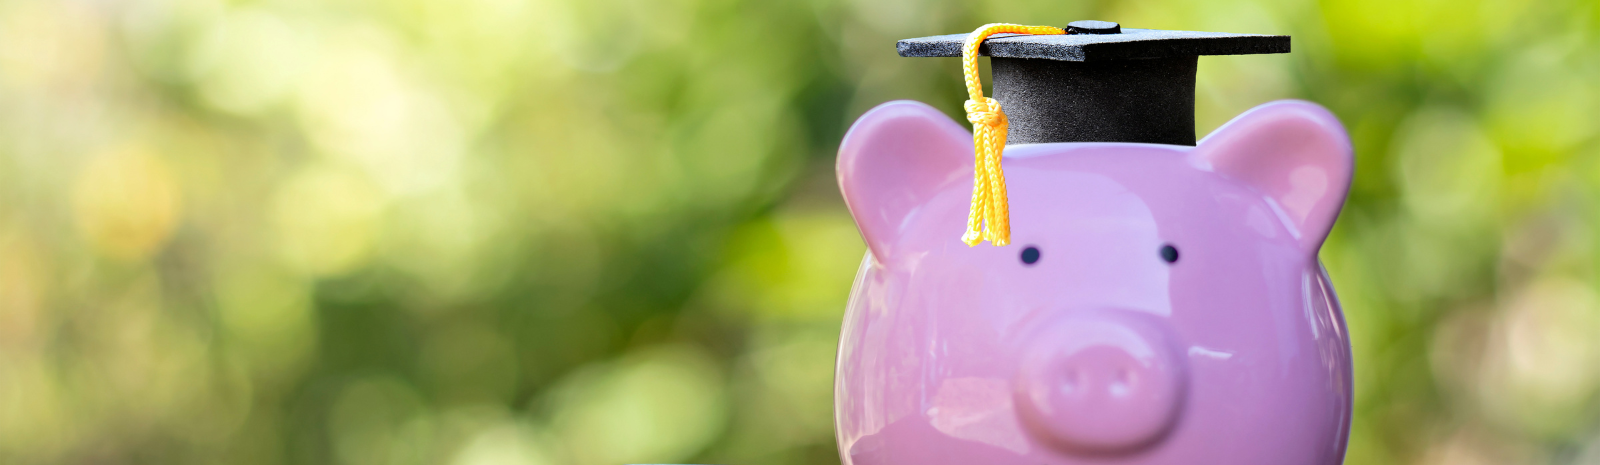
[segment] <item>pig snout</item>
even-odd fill
[[[1156,316],[1128,311],[1110,310],[1075,313],[1058,318],[1035,330],[1022,344],[1015,393],[1019,416],[1030,434],[1071,454],[1115,454],[1132,452],[1159,443],[1180,417],[1187,385],[1187,371],[1163,322]]]

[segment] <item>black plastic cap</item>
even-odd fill
[[[1097,61],[1215,55],[1272,54],[1290,52],[1290,36],[1119,28],[1119,32],[1070,33],[1065,35],[1030,35],[998,34],[987,39],[979,48],[979,55],[1000,58],[1027,58],[1069,61]],[[967,34],[952,34],[900,40],[896,45],[901,57],[960,57]],[[1080,21],[1071,24],[1094,23],[1117,24],[1102,21]],[[1069,32],[1075,28],[1069,24]]]
[[[1194,96],[1197,56],[1208,55],[1274,54],[1290,52],[1289,36],[1121,28],[1117,23],[1102,21],[1079,21],[1068,24],[1066,35],[996,35],[984,41],[978,53],[992,58],[993,92],[1010,121],[1007,144],[1066,142],[1129,142],[1194,145]],[[906,57],[960,57],[967,34],[954,34],[902,40],[897,43],[898,53]]]

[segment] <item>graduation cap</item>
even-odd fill
[[[977,54],[991,57],[993,94],[1009,120],[1007,144],[1062,142],[1132,142],[1195,145],[1194,103],[1197,56],[1284,53],[1290,52],[1290,36],[1122,28],[1117,23],[1101,21],[1070,22],[1064,35],[995,35],[982,42]],[[900,57],[961,57],[967,34],[953,34],[901,40],[896,44]]]

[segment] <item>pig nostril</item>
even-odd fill
[[[1128,397],[1132,390],[1130,386],[1126,382],[1118,381],[1110,384],[1107,389],[1109,394],[1113,397],[1119,399]]]
[[[1070,394],[1077,390],[1081,381],[1082,376],[1078,369],[1068,369],[1063,377],[1062,392],[1064,394]]]
[[[1108,393],[1115,398],[1124,398],[1129,396],[1133,390],[1132,381],[1134,374],[1126,367],[1117,368],[1114,379],[1107,387]]]

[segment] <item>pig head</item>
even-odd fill
[[[1192,147],[1133,143],[1058,143],[1009,146],[1005,151],[1013,245],[969,247],[960,242],[971,196],[973,152],[970,132],[938,111],[916,101],[883,104],[860,118],[845,137],[838,159],[838,176],[846,202],[869,248],[854,285],[841,336],[835,388],[837,438],[844,463],[858,465],[1150,464],[1331,465],[1342,462],[1352,407],[1350,352],[1341,310],[1316,256],[1347,195],[1353,167],[1351,146],[1341,125],[1329,112],[1312,103],[1282,100],[1249,110]]]

